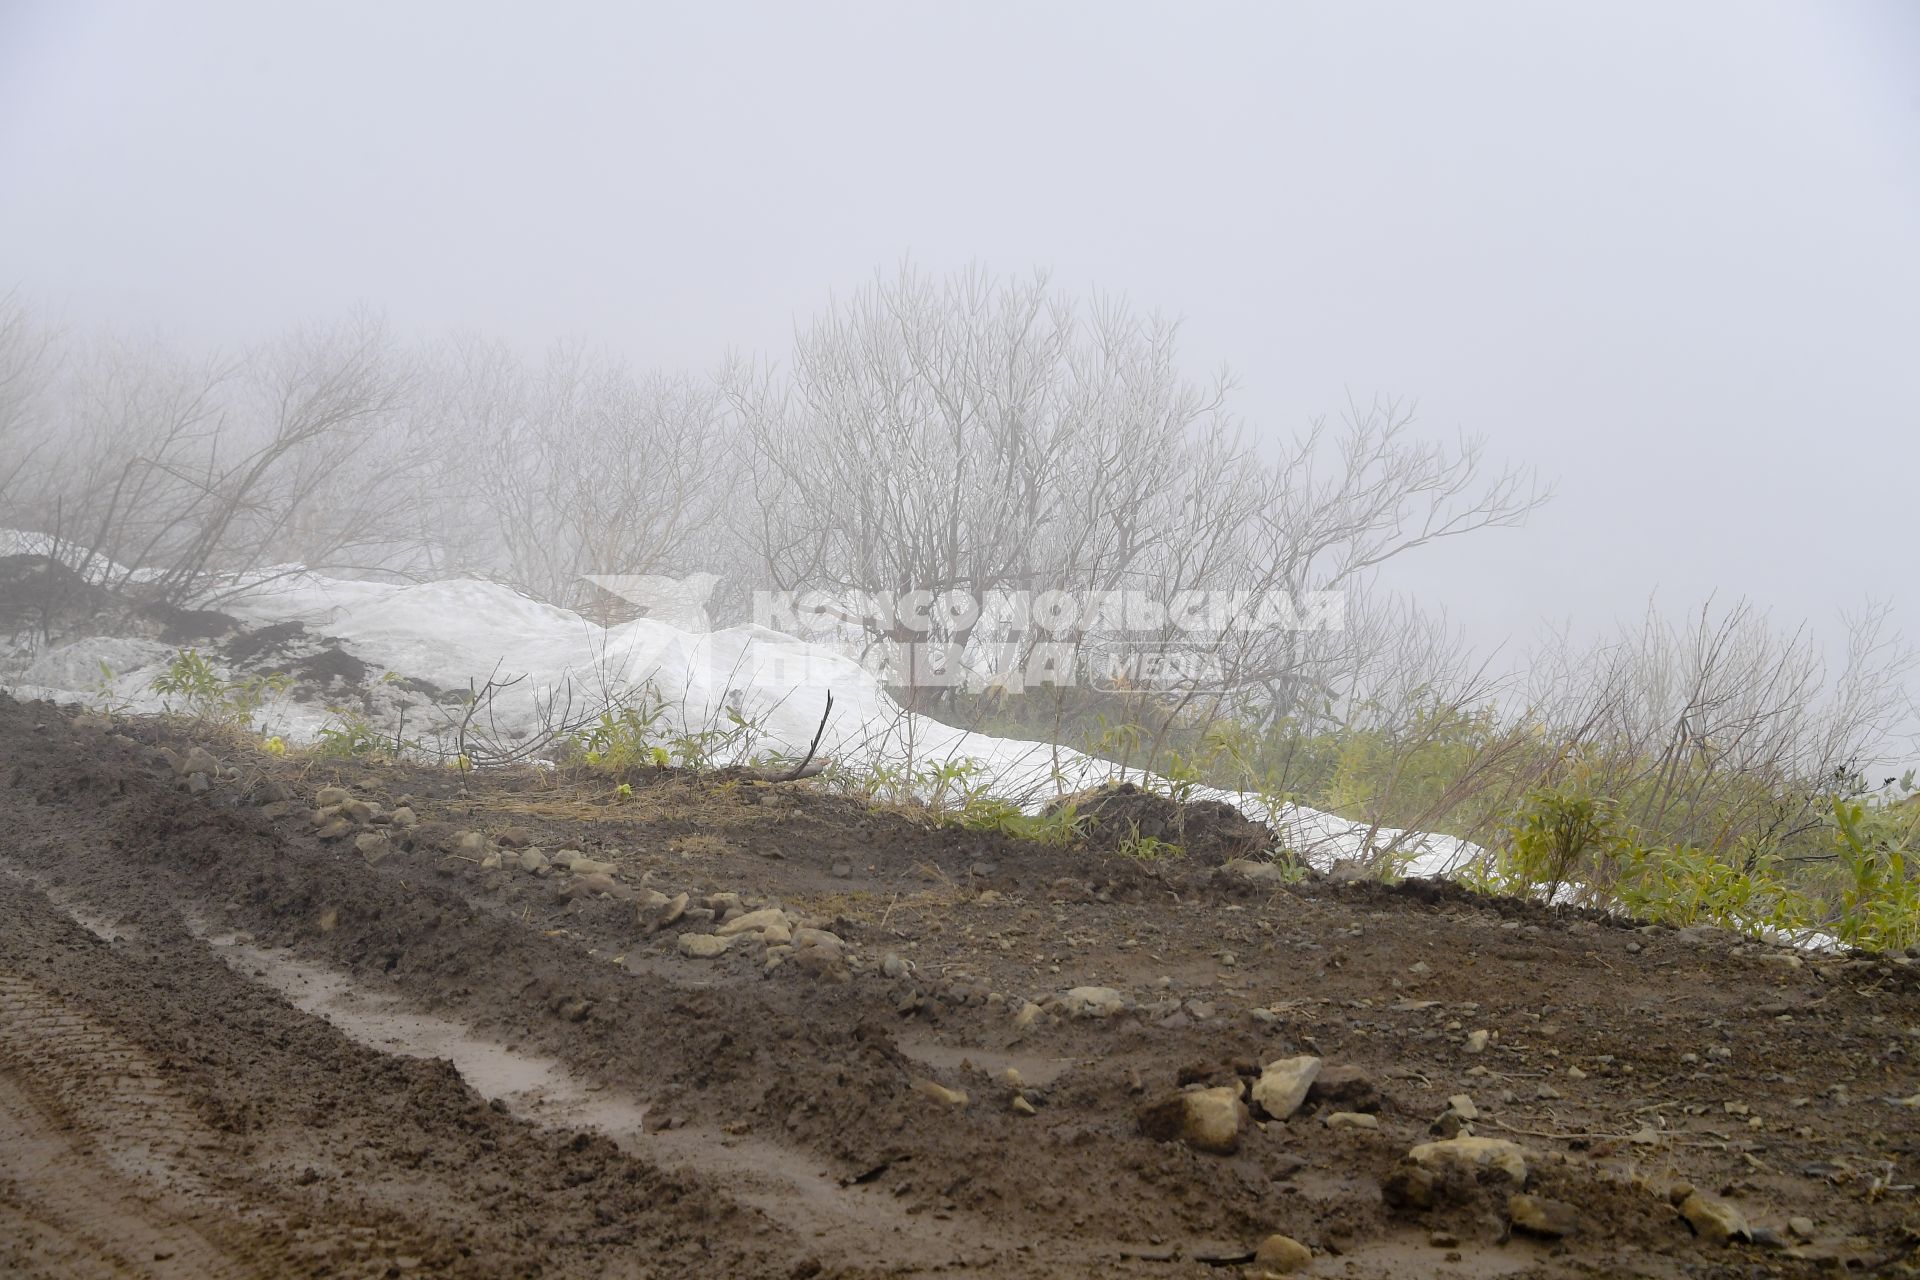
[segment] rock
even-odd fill
[[[1558,1239],[1577,1232],[1581,1223],[1578,1214],[1571,1206],[1559,1201],[1518,1192],[1508,1198],[1508,1212],[1510,1223],[1515,1230],[1549,1239]]]
[[[683,892],[666,901],[655,916],[652,923],[652,928],[657,931],[678,922],[687,912],[690,900],[689,895]]]
[[[1219,869],[1220,875],[1241,879],[1252,883],[1285,884],[1287,877],[1287,870],[1278,863],[1240,858],[1227,860]]]
[[[617,864],[585,857],[576,851],[568,864],[568,869],[576,874],[616,876],[619,869]]]
[[[1239,1087],[1235,1085],[1178,1093],[1149,1104],[1138,1112],[1139,1127],[1146,1136],[1160,1142],[1180,1141],[1197,1150],[1215,1154],[1231,1154],[1238,1149],[1241,1129],[1249,1118],[1248,1109],[1241,1100]]]
[[[341,816],[341,812],[338,806],[323,808],[316,808],[310,813],[309,818],[311,825],[317,828],[323,826]]]
[[[677,951],[684,957],[696,959],[710,959],[719,957],[729,949],[733,939],[712,934],[684,933],[678,936]]]
[[[1418,1166],[1436,1172],[1443,1172],[1447,1167],[1461,1168],[1473,1175],[1484,1169],[1497,1170],[1517,1184],[1524,1185],[1528,1176],[1524,1150],[1508,1140],[1479,1137],[1458,1137],[1441,1141],[1417,1145],[1409,1151],[1408,1159]]]
[[[610,874],[596,872],[577,876],[575,884],[581,892],[588,894],[597,894],[612,893],[616,887],[616,883]]]
[[[898,979],[906,976],[910,971],[909,963],[896,953],[890,952],[884,956],[881,965],[881,970],[884,976],[889,979]]]
[[[1788,1219],[1787,1228],[1790,1234],[1802,1240],[1811,1240],[1815,1233],[1815,1224],[1811,1218],[1803,1216],[1795,1216]]]
[[[316,836],[323,841],[329,841],[341,838],[355,830],[353,823],[343,815],[336,813],[319,825]]]
[[[460,834],[455,841],[455,852],[468,857],[483,857],[487,851],[487,841],[485,835],[477,831],[467,831]]]
[[[1465,1051],[1471,1054],[1479,1054],[1484,1052],[1488,1046],[1491,1036],[1490,1030],[1482,1029],[1476,1029],[1468,1035],[1465,1045]]]
[[[1443,1139],[1450,1139],[1471,1133],[1471,1126],[1467,1119],[1449,1107],[1429,1127],[1430,1133]]]
[[[1401,1163],[1382,1181],[1382,1197],[1391,1207],[1424,1210],[1432,1207],[1437,1200],[1439,1179],[1432,1170],[1410,1163]]]
[[[733,910],[744,910],[744,904],[739,892],[714,892],[705,899],[704,905],[718,916]]]
[[[350,802],[352,797],[345,789],[337,786],[327,786],[319,789],[315,796],[314,804],[317,809],[337,808]]]
[[[817,947],[824,947],[839,951],[844,950],[846,945],[843,939],[836,934],[822,929],[802,927],[794,929],[792,942],[795,947],[801,949]]]
[[[910,1087],[916,1092],[944,1106],[963,1108],[971,1101],[966,1091],[950,1089],[932,1080],[920,1077],[914,1077],[910,1079]]]
[[[404,828],[411,828],[417,824],[418,818],[415,810],[408,806],[403,805],[395,809],[391,815],[391,822],[395,825]]]
[[[213,784],[208,774],[204,772],[192,772],[187,777],[187,788],[190,794],[200,794],[210,790]]]
[[[1018,1114],[1029,1116],[1037,1113],[1035,1107],[1021,1094],[1016,1093],[1011,1096],[1010,1108]]]
[[[789,926],[786,913],[778,908],[768,907],[738,915],[718,926],[715,931],[719,936],[731,936],[751,932],[762,932],[777,925],[784,930]]]
[[[1351,1112],[1332,1112],[1325,1115],[1324,1122],[1328,1128],[1347,1128],[1376,1130],[1380,1127],[1378,1118],[1372,1114]]]
[[[1291,1237],[1274,1233],[1263,1240],[1255,1253],[1253,1264],[1256,1271],[1271,1275],[1291,1275],[1309,1266],[1313,1257],[1311,1249]]]
[[[1251,1102],[1268,1117],[1275,1120],[1286,1120],[1298,1110],[1322,1068],[1322,1059],[1312,1055],[1303,1055],[1267,1063],[1251,1089]]]
[[[369,865],[377,864],[391,852],[391,843],[386,835],[376,832],[364,832],[355,839],[355,848]]]
[[[373,822],[378,812],[374,806],[364,801],[354,799],[346,802],[340,806],[340,811],[356,823],[365,825]]]
[[[769,945],[790,945],[792,940],[792,932],[785,923],[771,925],[761,932],[761,939]]]
[[[1462,1093],[1451,1096],[1448,1101],[1449,1108],[1463,1119],[1467,1121],[1472,1121],[1479,1118],[1479,1113],[1470,1095]]]
[[[1724,1244],[1733,1239],[1748,1239],[1751,1232],[1742,1213],[1733,1205],[1694,1189],[1678,1204],[1679,1212],[1700,1237],[1713,1243]]]
[[[1308,1089],[1307,1102],[1320,1106],[1331,1106],[1336,1109],[1358,1112],[1377,1112],[1381,1106],[1381,1096],[1378,1086],[1366,1072],[1352,1065],[1336,1064],[1323,1067]]]
[[[822,946],[796,947],[790,962],[801,971],[820,980],[841,983],[850,982],[851,975],[844,957],[838,948]]]
[[[506,849],[524,849],[533,843],[532,838],[527,832],[518,828],[507,828],[495,833],[494,838],[495,843]]]
[[[549,865],[549,860],[542,851],[532,848],[521,848],[515,863],[522,872],[535,873],[546,869]]]
[[[1117,990],[1110,987],[1082,986],[1070,989],[1061,998],[1061,1007],[1069,1016],[1077,1018],[1108,1018],[1124,1013],[1126,1006],[1125,998]]]
[[[196,746],[191,748],[177,766],[177,772],[184,776],[189,776],[195,773],[203,773],[208,775],[210,779],[220,775],[221,767],[218,761],[202,747]]]
[[[1023,1003],[1016,1011],[1013,1018],[1013,1025],[1019,1029],[1026,1029],[1035,1024],[1043,1015],[1044,1011],[1038,1004],[1028,1001]]]
[[[834,878],[845,879],[850,878],[853,872],[852,864],[845,861],[836,861],[831,868],[831,874]]]

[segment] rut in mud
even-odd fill
[[[1817,1275],[1838,1263],[1888,1273],[1907,1265],[1916,1137],[1915,974],[1895,960],[1798,959],[1712,932],[1647,932],[1429,886],[1284,885],[1227,867],[1055,850],[937,829],[805,790],[660,777],[616,802],[606,785],[508,773],[464,793],[450,772],[405,766],[290,764],[228,740],[201,743],[237,770],[198,795],[157,749],[191,747],[183,731],[147,721],[110,725],[0,698],[0,1264],[33,1274],[1074,1275],[1220,1276],[1275,1232],[1307,1244],[1322,1275]],[[1530,1193],[1575,1207],[1578,1230],[1559,1239],[1515,1233],[1499,1178],[1450,1180],[1428,1204],[1388,1203],[1404,1158],[1466,1094],[1474,1133],[1523,1147]],[[1264,1064],[1297,1054],[1323,1059],[1322,1079],[1291,1119],[1250,1120],[1229,1155],[1153,1138],[1141,1118],[1188,1086],[1241,1091]],[[768,903],[845,942],[827,962],[744,935],[714,959],[690,958],[681,940]],[[307,813],[324,785],[391,816],[403,796],[417,821],[320,838]],[[1696,1235],[1670,1201],[1681,1182],[1740,1211],[1752,1229],[1729,1244]],[[597,869],[569,876],[549,856],[570,848]]]

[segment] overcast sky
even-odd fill
[[[1494,456],[1537,465],[1560,491],[1524,532],[1493,532],[1407,561],[1395,577],[1486,641],[1556,618],[1585,629],[1638,613],[1652,590],[1674,608],[1745,593],[1793,620],[1888,596],[1920,639],[1915,560],[1920,482],[1920,3],[1686,3],[984,4],[34,4],[0,0],[0,280],[74,325],[113,321],[230,343],[369,303],[409,333],[478,328],[530,346],[581,336],[643,363],[710,367],[729,346],[782,350],[797,319],[907,254],[926,267],[1052,268],[1060,281],[1185,317],[1185,351],[1198,372],[1223,362],[1240,372],[1239,409],[1260,432],[1290,431],[1356,393],[1417,398],[1428,431],[1485,433]]]

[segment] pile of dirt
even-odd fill
[[[1276,843],[1271,829],[1250,819],[1233,806],[1216,800],[1179,801],[1126,782],[1069,797],[1050,807],[1050,814],[1069,804],[1085,821],[1086,843],[1091,848],[1111,853],[1135,851],[1146,841],[1148,847],[1168,846],[1199,864],[1216,866],[1237,858],[1257,858],[1270,852]]]

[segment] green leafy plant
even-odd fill
[[[1608,864],[1619,847],[1613,810],[1608,800],[1593,795],[1575,783],[1533,790],[1506,834],[1506,846],[1498,861],[1498,874],[1512,890],[1541,893],[1549,901],[1557,900],[1563,888],[1576,887],[1576,897],[1590,900],[1605,893],[1611,870]]]
[[[168,714],[184,714],[203,722],[252,729],[254,715],[266,700],[285,691],[292,683],[286,675],[251,675],[234,678],[226,677],[195,649],[180,650],[166,669],[151,682],[150,689],[162,695],[162,705]]]

